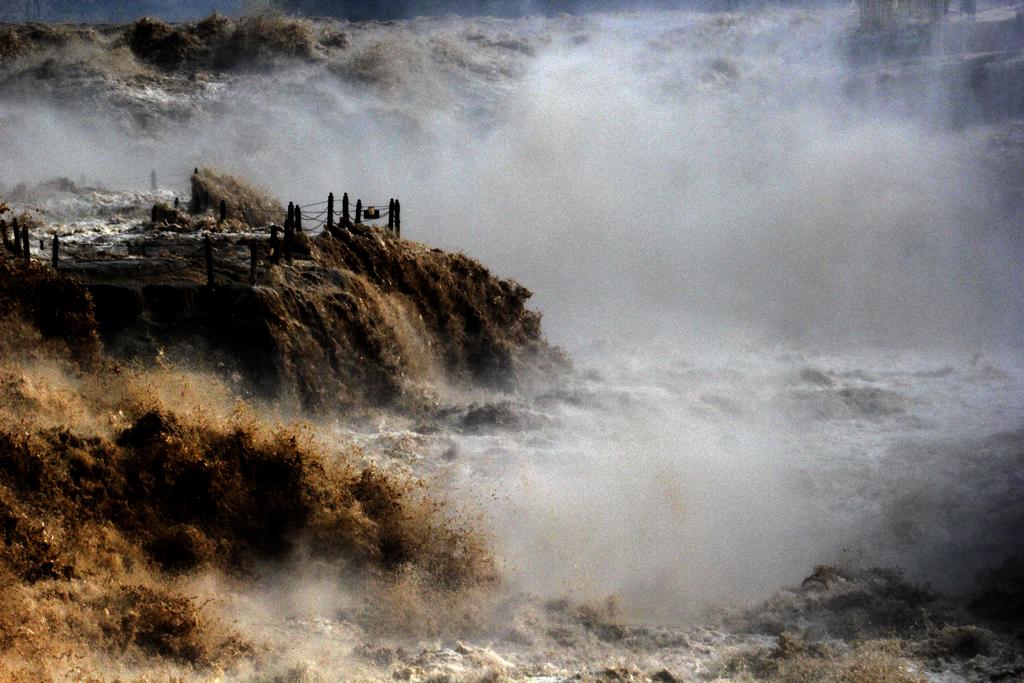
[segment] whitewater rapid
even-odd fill
[[[337,426],[334,433],[359,444],[367,461],[420,477],[452,503],[452,513],[484,530],[503,572],[498,604],[471,605],[482,627],[466,638],[418,632],[379,637],[352,624],[361,599],[338,587],[330,575],[305,566],[297,575],[274,575],[261,587],[199,586],[224,601],[225,613],[280,647],[284,661],[321,676],[370,662],[469,680],[485,671],[506,672],[512,680],[561,681],[587,670],[654,671],[664,666],[694,679],[719,676],[734,653],[776,647],[776,639],[762,635],[776,627],[841,644],[844,632],[916,632],[936,616],[912,606],[908,625],[896,627],[914,593],[905,584],[875,586],[864,596],[858,583],[846,599],[797,589],[816,565],[830,565],[851,578],[876,566],[964,602],[979,590],[978,574],[1018,552],[1024,509],[1017,494],[1022,483],[1024,384],[1015,356],[899,351],[826,354],[783,348],[694,348],[663,346],[649,354],[608,341],[575,351],[577,372],[553,390],[532,397],[476,395],[480,407],[500,406],[499,419],[423,426],[397,416],[382,416],[374,428]],[[983,657],[966,668],[951,658],[929,670],[906,669],[931,681],[979,680],[988,675]],[[730,610],[750,610],[730,622]]]
[[[579,376],[561,389],[530,401],[510,398],[518,429],[476,427],[462,433],[422,433],[392,425],[379,436],[363,436],[371,453],[399,461],[453,491],[453,498],[485,517],[513,584],[536,594],[592,600],[615,596],[630,613],[648,619],[692,618],[708,607],[745,604],[800,581],[815,564],[858,567],[893,566],[948,593],[973,591],[975,573],[1016,551],[1024,509],[1017,499],[1024,385],[1013,356],[895,352],[818,354],[781,348],[696,350],[660,346],[654,354],[607,344],[578,352]]]
[[[523,584],[547,591],[631,592],[646,608],[674,610],[765,593],[813,565],[846,557],[899,564],[947,587],[964,581],[1000,547],[961,548],[990,512],[986,496],[957,508],[958,522],[932,509],[936,495],[970,501],[972,473],[1009,465],[976,458],[979,439],[1020,428],[1021,309],[1018,168],[1024,138],[1011,122],[952,128],[942,78],[922,75],[926,99],[908,110],[903,97],[850,85],[883,78],[899,65],[854,63],[849,54],[855,19],[846,6],[815,10],[770,8],[738,13],[663,12],[506,20],[443,18],[381,24],[311,23],[317,42],[309,60],[271,62],[252,72],[202,73],[191,81],[136,63],[96,61],[83,83],[107,118],[24,91],[32,66],[7,67],[0,118],[19,164],[0,173],[6,184],[66,174],[80,184],[13,188],[14,207],[34,207],[74,243],[137,233],[153,200],[187,199],[188,170],[207,159],[249,177],[283,200],[317,201],[328,192],[402,197],[407,237],[470,255],[533,289],[548,337],[577,357],[578,373],[545,395],[510,396],[516,415],[509,433],[441,438],[449,458],[413,469],[440,469],[457,498],[480,501],[484,513]],[[463,389],[435,388],[442,400],[493,402]],[[64,154],[39,156],[56,130],[63,133]],[[152,168],[161,180],[158,192],[144,192]],[[54,65],[53,93],[66,85]],[[967,557],[950,567],[953,547]]]
[[[922,75],[926,105],[905,109],[886,89],[851,88],[851,83],[881,79],[899,65],[854,63],[849,54],[855,19],[846,6],[812,10],[768,8],[738,13],[663,12],[504,20],[443,18],[381,24],[315,23],[309,58],[265,62],[253,71],[201,72],[192,79],[152,67],[90,34],[91,67],[79,74],[74,51],[51,53],[46,91],[26,91],[38,58],[5,66],[0,120],[16,163],[3,168],[0,180],[13,186],[14,207],[35,207],[75,241],[137,232],[152,199],[186,198],[188,171],[208,159],[252,179],[285,201],[315,202],[329,191],[360,197],[402,196],[405,237],[469,254],[532,289],[549,338],[578,357],[579,374],[547,397],[511,397],[529,430],[496,436],[459,437],[450,478],[469,494],[479,469],[497,497],[487,515],[514,557],[551,585],[588,581],[617,590],[629,582],[653,595],[700,581],[714,596],[764,591],[803,567],[869,543],[854,532],[889,514],[886,477],[922,443],[937,443],[957,477],[968,454],[952,444],[1018,428],[1021,307],[1018,169],[1024,138],[1011,121],[952,128],[941,76]],[[89,108],[48,101],[72,81],[90,93]],[[30,182],[62,174],[84,181],[72,192],[33,188]],[[881,541],[869,554],[895,561],[914,554]],[[163,181],[156,194],[143,191],[152,168]],[[614,554],[624,557],[621,566],[597,566]],[[60,137],[61,154],[39,153]]]
[[[189,170],[207,161],[254,180],[283,201],[319,201],[328,193],[403,198],[403,237],[469,255],[533,290],[548,338],[568,350],[576,368],[513,395],[439,383],[424,390],[455,415],[472,405],[474,420],[427,422],[382,411],[353,424],[329,419],[315,428],[362,445],[365,459],[425,480],[489,535],[508,592],[557,602],[538,618],[528,598],[522,633],[504,634],[509,651],[560,637],[546,620],[560,598],[612,606],[631,623],[699,623],[706,610],[745,605],[800,582],[817,565],[896,568],[951,595],[970,594],[978,572],[1020,551],[1024,386],[1020,216],[1024,129],[1011,119],[952,126],[948,84],[924,69],[916,95],[886,90],[900,64],[855,64],[849,57],[854,12],[845,6],[812,10],[769,7],[740,13],[660,12],[518,20],[439,18],[382,24],[310,23],[316,44],[307,59],[285,59],[194,79],[144,64],[119,46],[91,45],[92,66],[81,73],[74,50],[45,67],[57,75],[41,93],[32,85],[43,58],[2,70],[0,125],[12,162],[0,171],[17,209],[40,206],[79,241],[129,233],[144,222],[146,202],[184,196]],[[271,577],[266,587],[207,585],[229,614],[297,659],[313,658],[324,672],[378,635],[359,631],[343,614],[361,599],[318,575]],[[15,184],[86,173],[85,183],[114,189],[49,201]],[[474,670],[502,664],[480,643],[459,651],[438,639],[424,652]],[[692,639],[713,650],[731,635],[712,632]],[[142,191],[154,166],[165,182],[153,197]],[[83,105],[60,98],[71,86],[90,93]],[[551,675],[570,676],[578,660]]]

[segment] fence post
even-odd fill
[[[227,217],[227,209],[226,200],[222,199],[219,206],[220,215],[219,219],[219,223],[223,223]]]
[[[2,233],[2,242],[3,246],[6,250],[10,248],[10,241],[7,229],[7,222],[0,218],[0,233]]]
[[[362,204],[361,199],[357,199],[355,213],[355,223],[359,225],[362,221]]]
[[[295,219],[294,224],[295,232],[300,233],[302,232],[302,216],[301,209],[296,203],[295,210]]]
[[[292,258],[292,252],[294,232],[292,225],[286,225],[284,229],[284,254],[287,261],[291,262]]]
[[[173,206],[175,210],[179,209],[180,205],[179,197],[175,197]]]
[[[329,193],[328,197],[327,212],[327,223],[326,223],[328,230],[334,227],[334,197],[333,193]]]
[[[59,236],[55,233],[52,239],[52,266],[56,271],[59,266]]]
[[[190,196],[188,205],[190,211],[195,212],[201,211],[201,189],[198,184],[198,168],[195,168],[190,179]]]
[[[151,191],[156,192],[158,189],[157,174],[155,170],[151,170],[150,181]]]
[[[21,254],[22,250],[21,241],[21,231],[16,217],[12,219],[14,247],[15,254]]]
[[[401,233],[401,207],[400,202],[397,198],[395,201],[395,227],[396,235],[400,237]]]
[[[23,257],[26,264],[30,263],[30,250],[29,231],[28,226],[24,226],[22,229],[23,234],[22,235]]]
[[[342,225],[347,228],[351,225],[350,218],[349,204],[349,200],[347,192],[343,194],[342,203]]]
[[[288,214],[286,219],[285,228],[287,229],[290,225],[294,227],[294,221],[295,207],[293,202],[289,202],[288,209]]]
[[[251,286],[255,286],[257,278],[257,243],[250,243],[249,247],[250,251],[250,266],[249,281]]]
[[[275,224],[271,226],[271,235],[269,243],[272,263],[276,264],[279,262],[281,253],[281,244],[278,235],[278,226]]]
[[[394,231],[394,213],[395,201],[393,198],[389,200],[388,215],[388,227],[389,231]]]
[[[212,288],[214,285],[214,272],[213,249],[212,241],[208,233],[204,238],[204,246],[207,277],[207,286]]]

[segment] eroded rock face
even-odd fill
[[[309,240],[310,258],[272,266],[267,258],[261,267],[259,285],[248,286],[245,268],[218,267],[217,286],[208,289],[199,263],[193,270],[162,279],[88,270],[81,272],[95,301],[99,325],[108,348],[123,357],[152,358],[164,350],[194,364],[225,368],[243,376],[243,385],[266,397],[295,399],[304,410],[316,413],[366,406],[402,405],[414,410],[418,388],[438,382],[512,390],[528,382],[534,374],[565,366],[565,356],[544,342],[539,315],[524,306],[532,293],[514,281],[498,279],[469,257],[426,248],[374,228],[356,226],[335,236],[326,234]]]
[[[288,561],[298,549],[344,575],[383,587],[415,575],[431,601],[489,590],[500,579],[483,537],[464,524],[450,524],[442,502],[428,497],[415,482],[363,463],[356,445],[340,441],[318,448],[301,430],[221,412],[220,383],[179,369],[120,363],[103,352],[98,333],[114,340],[129,327],[168,341],[175,334],[227,349],[286,353],[304,322],[272,317],[291,308],[276,308],[267,301],[299,296],[298,307],[322,305],[311,291],[303,294],[302,276],[332,267],[312,262],[273,275],[275,287],[251,288],[223,275],[224,285],[210,288],[187,272],[144,286],[124,270],[130,262],[152,268],[148,260],[105,262],[102,270],[77,269],[78,278],[93,278],[91,285],[41,263],[0,257],[0,544],[0,680],[16,680],[20,671],[47,671],[60,653],[75,652],[75,662],[94,655],[101,671],[106,657],[134,664],[208,670],[258,655],[255,648],[219,620],[176,581],[199,570],[237,578],[251,577],[268,564]],[[264,326],[266,337],[256,337],[245,321]]]

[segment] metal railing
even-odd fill
[[[137,277],[162,277],[195,268],[200,261],[205,267],[208,286],[214,286],[218,251],[223,265],[225,252],[248,250],[249,284],[256,286],[261,255],[272,264],[304,257],[298,248],[298,235],[314,236],[368,221],[387,220],[387,229],[399,237],[401,228],[401,203],[395,199],[389,200],[387,210],[381,210],[378,205],[356,201],[354,216],[350,213],[348,194],[343,194],[341,211],[336,220],[334,194],[330,193],[325,201],[305,204],[289,203],[283,227],[274,224],[264,227],[250,228],[243,233],[207,233],[175,239],[134,234],[130,238],[77,240],[72,236],[53,233],[49,239],[38,237],[39,253],[44,254],[49,250],[51,267],[58,270],[69,266],[80,268],[107,263],[148,264],[148,269],[132,273]],[[27,263],[31,261],[33,237],[27,225],[19,226],[16,218],[12,220],[13,240],[9,233],[7,223],[0,218],[3,245],[6,251],[23,259]],[[219,203],[219,224],[227,220],[228,208],[226,200]],[[304,214],[302,209],[319,211]],[[155,250],[161,253],[157,258],[152,255]]]

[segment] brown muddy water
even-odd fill
[[[854,13],[848,9],[762,9],[741,13],[644,13],[514,20],[442,18],[369,25],[258,16],[181,25],[0,26],[0,198],[38,234],[58,233],[71,249],[212,225],[151,226],[153,203],[188,202],[193,167],[219,167],[265,189],[270,207],[321,202],[329,190],[374,202],[401,195],[404,241],[366,230],[349,244],[313,246],[321,261],[285,266],[263,293],[289,344],[304,384],[328,387],[313,411],[298,391],[254,392],[246,377],[188,347],[134,345],[98,332],[83,289],[37,265],[1,264],[0,343],[0,677],[13,680],[816,681],[1020,680],[1024,675],[1021,626],[1022,426],[1020,227],[1024,138],[1011,84],[997,101],[930,65],[959,57],[945,54],[870,63],[849,58]],[[501,383],[473,369],[508,358]],[[1014,67],[1001,61],[986,82],[998,84]],[[331,319],[366,338],[333,337]],[[352,316],[331,315],[342,299]]]

